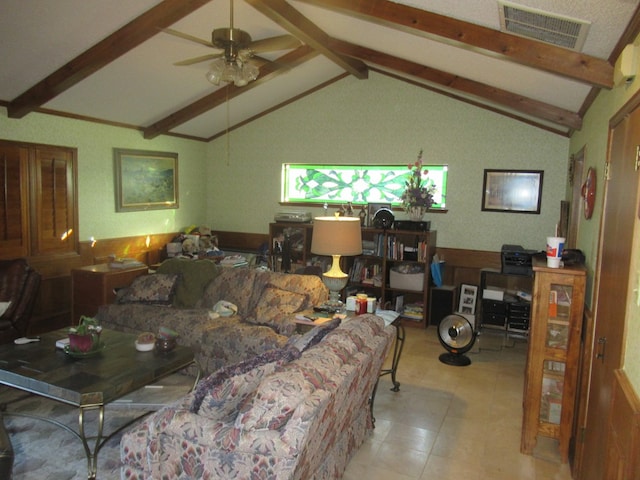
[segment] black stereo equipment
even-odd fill
[[[413,231],[418,231],[423,232],[430,231],[430,221],[417,221],[396,220],[394,223],[394,229],[398,230]]]
[[[502,273],[506,274],[527,275],[532,275],[532,256],[538,251],[530,250],[526,250],[522,247],[518,245],[503,245],[501,251],[501,255]]]

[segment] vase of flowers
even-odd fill
[[[69,340],[69,350],[73,352],[82,353],[87,353],[98,347],[100,343],[100,334],[103,328],[98,323],[96,319],[90,317],[82,316],[77,327],[71,327],[68,334]]]
[[[411,172],[405,183],[405,189],[401,197],[403,208],[408,214],[411,221],[421,221],[424,214],[434,203],[434,194],[436,190],[435,184],[427,178],[428,170],[423,169],[422,157],[423,151],[420,149],[417,159],[413,164],[409,164],[408,167]]]

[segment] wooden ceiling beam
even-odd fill
[[[143,130],[144,139],[152,139],[160,135],[167,133],[172,129],[210,110],[243,93],[248,91],[273,78],[317,56],[319,53],[307,45],[303,45],[271,62],[264,64],[261,68],[257,79],[242,87],[237,87],[232,84],[219,88],[210,94],[171,114]]]
[[[329,36],[323,31],[284,0],[244,0],[257,10],[275,22],[301,41],[310,46],[352,75],[359,79],[366,79],[368,75],[367,65],[356,59],[343,57],[327,47]]]
[[[161,28],[166,28],[212,0],[163,0],[162,2],[136,18],[86,51],[82,53],[10,102],[7,109],[9,118],[21,118],[94,73],[111,62],[160,32]]]
[[[352,56],[377,65],[451,89],[478,97],[530,116],[545,120],[574,129],[580,129],[582,124],[582,118],[576,113],[563,109],[510,92],[459,76],[438,70],[377,51],[371,49],[335,39],[331,39],[330,44],[331,48],[344,55]]]
[[[613,65],[608,61],[556,46],[528,39],[419,9],[383,0],[297,0],[307,3],[416,35],[436,40],[434,36],[497,54],[517,63],[566,77],[595,87],[611,89],[613,85]]]

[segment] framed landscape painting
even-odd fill
[[[115,148],[114,153],[115,183],[116,193],[116,212],[122,212],[174,208],[178,208],[178,157],[176,153],[121,149]]]

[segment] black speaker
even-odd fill
[[[455,286],[445,285],[438,287],[430,287],[429,312],[429,324],[431,325],[438,326],[442,319],[456,311],[457,289]]]

